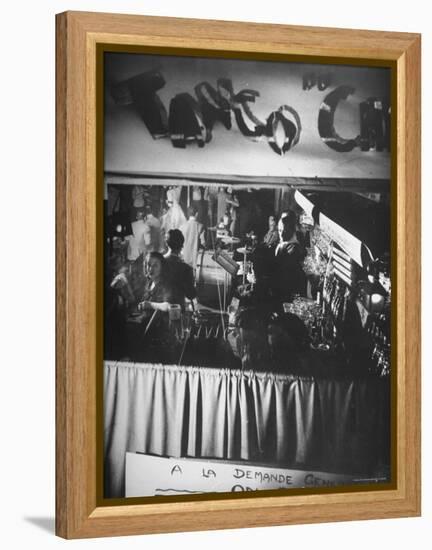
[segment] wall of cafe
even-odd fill
[[[384,68],[311,65],[304,64],[217,59],[180,58],[119,53],[109,53],[105,63],[105,82],[121,81],[150,70],[159,70],[166,82],[158,94],[168,112],[171,99],[177,94],[187,91],[194,96],[194,86],[205,79],[214,86],[218,77],[231,78],[235,94],[243,89],[257,90],[260,94],[255,103],[249,104],[255,116],[264,121],[283,104],[294,108],[300,117],[302,129],[299,143],[282,157],[275,153],[264,138],[258,141],[245,137],[240,131],[233,117],[232,129],[228,130],[220,123],[216,123],[211,141],[202,148],[190,143],[185,149],[173,148],[169,137],[154,140],[132,105],[119,105],[114,102],[108,87],[105,96],[105,169],[109,171],[134,172],[139,171],[230,174],[264,176],[354,178],[390,178],[390,156],[388,151],[379,152],[372,150],[363,153],[358,147],[349,152],[336,152],[323,142],[318,131],[318,117],[320,106],[326,95],[338,86],[349,85],[356,90],[346,101],[340,101],[335,113],[334,123],[337,133],[346,139],[354,137],[360,133],[359,103],[370,97],[389,98],[390,84],[390,71]],[[321,92],[316,85],[309,90],[303,90],[302,81],[304,72],[312,72],[316,75],[331,73],[331,85]]]

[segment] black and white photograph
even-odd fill
[[[392,248],[391,69],[384,66],[350,65],[105,51],[103,57],[103,433],[104,499],[264,491],[339,488],[357,486],[390,487],[393,479],[392,440],[392,358],[391,333]]]

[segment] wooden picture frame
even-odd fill
[[[184,531],[413,516],[420,515],[420,36],[416,34],[319,28],[77,12],[57,14],[56,99],[57,103],[56,190],[56,496],[56,532],[60,537],[73,538]],[[302,492],[290,495],[256,495],[252,498],[213,498],[167,502],[150,500],[144,504],[100,505],[97,497],[100,480],[97,458],[99,412],[96,405],[101,393],[96,367],[102,359],[96,338],[101,320],[99,308],[102,290],[96,278],[102,255],[96,244],[99,220],[97,216],[98,179],[97,169],[100,158],[96,120],[99,105],[96,100],[96,58],[98,45],[103,43],[208,52],[240,53],[250,58],[263,54],[341,63],[357,60],[388,63],[394,71],[394,97],[396,126],[393,130],[393,157],[392,178],[396,196],[393,210],[397,259],[394,271],[397,280],[394,325],[397,341],[393,358],[397,366],[393,380],[395,480],[390,490],[374,490]]]

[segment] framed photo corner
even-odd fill
[[[64,539],[409,516],[420,515],[421,374],[420,369],[420,143],[421,35],[415,34],[67,11],[56,16],[56,533]]]

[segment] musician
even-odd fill
[[[279,232],[283,230],[283,219],[287,218],[291,224],[294,224],[296,237],[300,245],[304,248],[306,241],[304,233],[299,229],[298,224],[298,218],[296,212],[293,210],[283,210],[279,219],[277,228]]]
[[[194,275],[192,267],[183,261],[181,254],[182,249],[184,245],[185,239],[182,232],[178,229],[173,229],[168,231],[166,242],[169,251],[164,255],[172,282],[175,299],[174,303],[181,305],[183,310],[185,307],[185,298],[192,300],[196,299],[197,294],[195,286]]]

